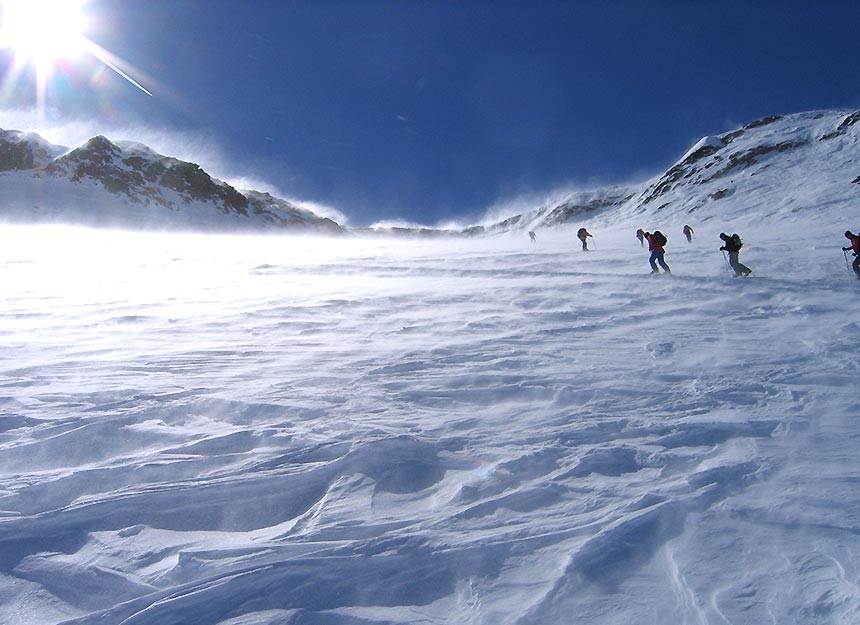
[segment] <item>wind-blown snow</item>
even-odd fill
[[[158,236],[16,227],[2,230],[0,346],[0,622],[9,625],[218,625],[447,623],[470,624],[854,624],[860,617],[860,504],[857,281],[848,275],[841,249],[845,224],[818,231],[811,245],[805,232],[771,223],[745,229],[741,259],[755,271],[749,280],[730,277],[719,250],[719,226],[702,226],[688,245],[677,224],[633,223],[619,228],[589,224],[597,250],[582,254],[570,230],[512,239],[435,242]],[[668,232],[671,276],[648,276],[647,254],[632,235],[639,226]]]

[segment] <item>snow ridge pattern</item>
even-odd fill
[[[776,222],[744,230],[744,259],[755,271],[753,279],[733,278],[724,267],[717,227],[699,223],[691,244],[667,226],[672,276],[648,276],[647,254],[632,235],[639,223],[592,226],[596,250],[582,254],[572,234],[454,241],[297,239],[293,246],[265,237],[204,237],[5,227],[0,252],[4,288],[0,340],[0,622],[15,625],[241,625],[463,623],[493,625],[670,623],[695,625],[854,624],[860,607],[858,412],[857,282],[846,270],[841,252],[843,223],[832,224],[814,255],[785,255],[786,247],[802,246],[806,233]]]

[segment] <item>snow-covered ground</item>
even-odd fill
[[[528,237],[445,242],[124,234],[39,227],[4,227],[0,232],[0,619],[4,625],[332,625],[361,624],[678,625],[855,624],[860,622],[860,350],[859,283],[848,273],[841,249],[848,223],[815,230],[763,222],[738,228],[747,243],[740,258],[755,271],[750,279],[732,278],[718,249],[720,224],[711,221],[687,244],[677,224],[589,225],[597,249],[583,254],[571,230]],[[639,227],[666,229],[672,276],[648,276],[647,255],[632,234]]]

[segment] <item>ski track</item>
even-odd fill
[[[767,236],[743,258],[757,272],[748,281],[727,276],[713,236],[701,231],[690,245],[670,235],[671,276],[648,276],[647,256],[627,229],[600,233],[597,250],[583,255],[567,236],[542,235],[539,246],[516,240],[454,242],[338,241],[72,233],[60,240],[21,228],[0,255],[4,287],[0,347],[0,622],[12,625],[240,625],[381,623],[760,625],[764,623],[856,623],[860,609],[858,465],[856,285],[822,258],[809,262],[783,256],[784,243]]]

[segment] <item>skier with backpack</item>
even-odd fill
[[[843,234],[852,244],[848,247],[842,247],[843,252],[853,251],[855,257],[852,266],[854,272],[858,279],[860,279],[860,234],[856,235],[852,234],[851,231],[847,231]]]
[[[729,264],[736,277],[743,276],[747,276],[752,272],[750,268],[740,263],[739,258],[739,252],[744,243],[736,232],[730,236],[724,232],[719,235],[725,244],[719,248],[722,251],[728,252],[729,260]]]
[[[651,274],[659,274],[658,263],[664,269],[665,273],[671,273],[671,270],[664,260],[665,246],[667,243],[667,237],[658,230],[653,233],[645,232],[644,236],[647,240],[649,244],[649,250],[651,254],[649,258],[649,262],[652,268]]]
[[[594,237],[587,230],[585,227],[579,229],[577,233],[577,237],[582,243],[582,251],[588,251],[587,238],[590,237]]]

